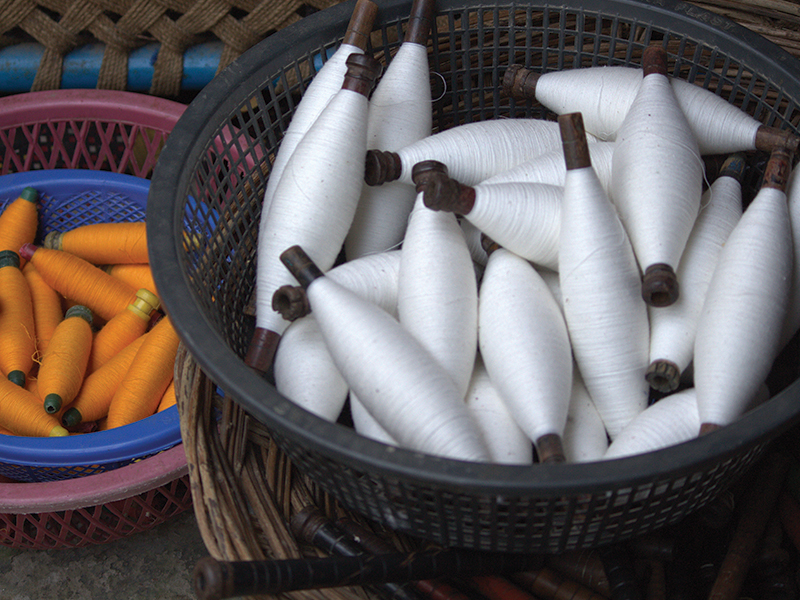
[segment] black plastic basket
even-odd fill
[[[711,434],[665,450],[607,462],[525,467],[466,463],[393,448],[361,437],[345,425],[329,423],[292,404],[242,361],[255,324],[248,306],[254,288],[255,254],[260,207],[270,163],[299,98],[313,74],[313,59],[335,48],[344,32],[355,2],[347,2],[303,19],[254,47],[213,80],[190,105],[170,136],[153,176],[147,222],[154,275],[169,314],[199,365],[221,388],[268,428],[295,465],[348,507],[395,529],[447,545],[491,550],[549,552],[592,547],[633,537],[675,522],[710,501],[762,455],[769,442],[800,420],[800,383],[795,382],[737,422]],[[494,118],[531,116],[554,118],[536,104],[513,102],[499,91],[505,66],[516,62],[542,71],[601,65],[637,65],[647,44],[661,40],[668,50],[672,74],[708,88],[768,125],[797,131],[800,96],[797,61],[777,46],[722,17],[674,0],[571,0],[550,4],[537,0],[487,4],[477,0],[440,0],[429,50],[434,96],[434,129],[444,129],[460,123]],[[411,0],[382,0],[370,51],[385,63],[398,48]]]

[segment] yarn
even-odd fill
[[[24,386],[26,378],[33,366],[33,359],[36,352],[34,312],[31,293],[26,278],[19,269],[20,259],[16,252],[4,249],[0,254],[0,315],[0,335],[3,345],[0,355],[0,368],[3,374],[20,386]]]
[[[709,286],[698,324],[694,352],[694,377],[702,432],[728,424],[741,415],[747,402],[765,379],[778,352],[783,323],[787,312],[792,264],[792,242],[785,188],[791,161],[787,151],[772,152],[764,178],[765,183],[730,234],[720,253],[717,266]]]
[[[586,388],[577,366],[573,364],[573,374],[572,389],[563,439],[564,451],[567,462],[590,462],[601,459],[609,446],[608,438],[604,424]]]
[[[800,329],[800,241],[793,243],[793,265],[790,292],[786,317],[782,331],[781,340],[779,344],[780,348],[784,348]],[[795,169],[791,172],[787,185],[787,201],[790,218],[790,225],[792,232],[793,240],[800,240],[800,169]]]
[[[574,157],[569,146],[582,147],[580,115],[564,115],[558,118],[563,131],[567,172],[563,198],[558,270],[565,315],[575,358],[587,388],[612,439],[629,421],[646,407],[648,394],[645,372],[648,363],[649,329],[646,307],[641,297],[637,264],[628,237],[613,206],[602,188],[587,156]]]
[[[535,444],[540,460],[547,460],[547,451],[544,458],[540,441],[544,436],[554,435],[561,439],[566,421],[572,382],[572,359],[567,328],[560,309],[545,283],[532,266],[526,261],[508,250],[499,247],[490,254],[480,289],[479,320],[479,348],[488,373],[518,425]],[[558,458],[550,457],[563,462],[564,458],[562,453]]]
[[[533,462],[533,445],[528,436],[520,429],[490,378],[479,353],[476,356],[475,365],[465,397],[466,405],[473,413],[487,443],[492,461],[501,464],[515,464],[528,465]]]
[[[734,156],[727,164],[734,164],[732,168],[727,167],[704,194],[701,203],[701,209],[689,238],[676,274],[682,283],[681,295],[676,302],[668,307],[649,308],[650,326],[650,366],[648,370],[648,379],[652,387],[663,392],[672,392],[678,387],[680,375],[692,360],[697,323],[710,281],[713,275],[721,249],[742,214],[742,193],[740,181],[746,163],[743,156]]]
[[[47,346],[57,325],[63,320],[64,315],[59,294],[47,284],[32,264],[28,262],[22,270],[24,276],[27,281],[31,295],[33,311],[33,318],[36,336],[36,345],[37,353],[40,357],[46,352]]]
[[[351,391],[349,397],[350,409],[354,427],[357,433],[374,440],[379,441],[388,445],[398,446],[397,442],[378,422],[369,412],[355,394]]]

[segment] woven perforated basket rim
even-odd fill
[[[280,433],[280,442],[293,448],[294,456],[313,462],[318,455],[358,473],[366,473],[396,481],[412,480],[454,498],[477,490],[485,496],[532,495],[556,501],[566,496],[583,495],[616,487],[622,489],[656,484],[655,473],[714,468],[720,463],[739,457],[743,438],[749,441],[749,461],[755,460],[769,440],[792,425],[798,417],[793,399],[800,390],[796,382],[765,406],[752,412],[747,418],[716,433],[661,452],[626,458],[609,463],[539,466],[535,471],[509,466],[464,464],[387,447],[331,426],[281,398],[259,378],[242,370],[242,359],[227,348],[226,340],[208,324],[207,318],[184,290],[173,289],[164,303],[181,308],[175,322],[201,366],[254,416]],[[297,55],[313,51],[342,33],[332,22],[342,24],[352,7],[352,2],[326,10],[327,15],[312,15],[281,36],[280,32],[237,62],[236,69],[224,72],[207,89],[202,104],[191,105],[178,126],[182,134],[163,156],[158,169],[170,174],[169,178],[154,177],[154,187],[164,197],[175,197],[175,188],[190,176],[181,172],[181,165],[194,163],[201,151],[191,147],[195,139],[215,136],[216,118],[220,122],[238,106],[238,100],[223,92],[232,89],[248,89],[266,73],[280,72],[283,49],[291,38]],[[789,82],[783,92],[794,98],[800,97],[800,90],[791,58],[778,47],[724,19],[724,27],[707,32],[707,23],[717,18],[688,4],[665,1],[638,2],[623,0],[613,4],[612,10],[644,11],[675,20],[672,26],[709,44],[747,44],[769,63],[769,79]],[[163,258],[155,277],[173,281],[182,278],[180,249],[170,241],[178,238],[179,229],[169,213],[153,223],[151,239],[165,243]],[[407,8],[395,3],[382,7],[381,17],[391,21]],[[588,1],[574,11],[603,12],[608,3]],[[445,1],[440,9],[457,9],[463,5]],[[170,209],[183,216],[182,206]]]

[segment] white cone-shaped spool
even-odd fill
[[[591,167],[568,170],[565,185],[559,253],[559,274],[565,314],[576,361],[589,391],[612,439],[633,418],[646,407],[649,387],[645,379],[649,353],[649,327],[646,308],[641,296],[639,271],[627,236],[614,208]]]
[[[425,208],[420,192],[411,215],[403,244],[398,283],[398,313],[400,322],[431,354],[451,377],[462,398],[466,391],[474,367],[478,332],[478,294],[474,268],[465,238],[454,214]]]
[[[572,360],[567,329],[559,307],[542,278],[528,262],[508,250],[500,248],[490,254],[480,289],[479,318],[479,348],[488,373],[518,425],[534,443],[547,433],[562,436],[566,421],[572,382]]]
[[[565,455],[567,462],[589,462],[602,459],[609,445],[608,438],[604,424],[585,386],[578,369],[574,365],[573,372],[573,383],[563,442]]]
[[[623,429],[609,446],[604,458],[609,459],[639,454],[678,444],[696,437],[700,424],[697,405],[696,391],[693,387],[665,397],[650,406]]]
[[[731,233],[720,254],[716,270],[709,286],[698,324],[694,356],[694,378],[701,424],[726,425],[739,417],[766,377],[777,354],[788,303],[792,264],[792,242],[786,196],[781,189],[766,187],[760,190]]]
[[[653,72],[645,77],[623,123],[618,131],[612,161],[612,197],[629,237],[642,272],[653,264],[666,264],[676,270],[699,209],[704,168],[695,138],[677,101],[668,77]]]
[[[563,314],[563,297],[561,291],[558,272],[547,268],[535,265],[536,270],[545,282],[546,283]]]
[[[382,426],[403,447],[430,454],[471,461],[488,461],[489,455],[482,435],[451,378],[431,355],[389,314],[326,277],[319,277],[309,285],[307,291],[310,303],[337,366],[358,398]]]
[[[602,140],[614,140],[621,125],[626,116],[642,82],[642,70],[632,67],[612,66],[548,72],[537,80],[535,92],[537,100],[558,114],[582,112],[586,129]],[[670,81],[679,104],[697,140],[701,154],[725,154],[755,149],[756,133],[761,124],[748,114],[708,90],[680,79],[671,78]]]
[[[395,151],[431,135],[432,119],[430,80],[427,47],[413,42],[404,42],[382,76],[371,97],[368,124],[367,148]],[[416,196],[414,186],[401,182],[390,182],[380,186],[363,185],[360,198],[351,229],[346,240],[345,249],[348,260],[394,247],[402,241],[408,218]]]
[[[481,183],[485,184],[517,182],[542,183],[563,186],[566,170],[563,154],[560,148],[523,162],[508,170],[489,178]],[[588,144],[592,165],[606,193],[610,194],[611,178],[611,168],[614,145],[610,142],[592,142]]]
[[[492,461],[501,464],[533,464],[533,443],[515,422],[504,401],[489,377],[479,353],[465,398],[467,407],[473,412],[476,421],[483,433],[487,443]]]
[[[428,160],[436,160],[447,166],[450,177],[465,185],[474,185],[496,174],[509,169],[524,161],[548,151],[560,148],[560,134],[556,123],[537,119],[518,118],[514,119],[501,119],[469,123],[439,132],[397,151],[402,163],[399,181],[412,183],[412,169],[416,163]]]
[[[677,302],[665,307],[649,308],[650,326],[650,362],[668,360],[682,372],[692,361],[697,324],[709,284],[713,275],[720,252],[730,234],[742,215],[742,196],[740,183],[734,177],[722,176],[717,178],[703,196],[700,212],[688,241],[676,274],[681,284],[681,292]]]
[[[482,244],[482,238],[483,232],[465,218],[461,218],[459,222],[465,237],[473,262],[482,267],[487,263],[488,256]]]
[[[780,344],[781,349],[791,340],[800,328],[800,169],[794,169],[790,175],[787,187],[787,198],[793,241],[793,267],[791,281],[791,285],[786,317],[783,327]]]
[[[342,43],[315,75],[293,113],[292,118],[280,143],[266,186],[262,208],[262,216],[267,213],[279,181],[287,164],[297,145],[333,97],[341,88],[347,68],[345,63],[350,54],[363,52],[363,50],[354,45]]]
[[[276,189],[269,212],[261,220],[258,243],[256,327],[281,334],[289,323],[271,308],[272,296],[280,286],[297,284],[279,260],[280,252],[293,245],[301,245],[323,272],[331,268],[341,248],[352,221],[363,180],[366,145],[366,120],[368,101],[364,95],[347,89],[340,89],[297,146]]]
[[[284,332],[275,355],[274,374],[277,391],[307,410],[329,421],[337,421],[347,397],[348,386],[335,364],[325,343],[313,312],[291,323]],[[328,272],[328,276],[366,300],[372,302],[392,315],[396,315],[397,285],[401,251],[391,251],[365,257],[339,265]]]
[[[475,201],[472,209],[465,217],[494,241],[508,250],[534,263],[553,269],[557,268],[558,242],[561,216],[560,211],[564,187],[540,183],[509,182],[493,184],[480,184],[475,186]]]
[[[356,394],[350,391],[349,400],[351,417],[353,421],[354,429],[361,435],[386,444],[394,446],[398,445],[396,441],[375,419],[364,406],[362,402],[357,398]]]

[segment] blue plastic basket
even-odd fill
[[[0,475],[24,482],[52,481],[95,474],[123,466],[160,452],[181,442],[178,409],[173,407],[132,424],[110,430],[62,437],[40,438],[0,435]],[[64,231],[83,225],[101,222],[127,222],[144,220],[150,183],[147,179],[104,171],[57,169],[33,171],[0,176],[0,210],[17,198],[25,187],[34,187],[39,193],[39,221],[38,242],[51,231]]]

